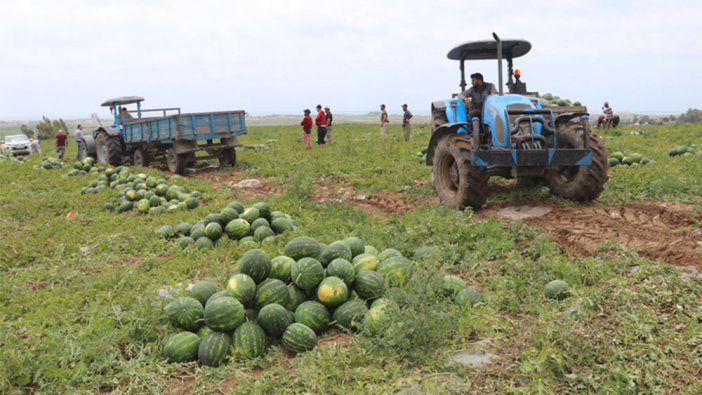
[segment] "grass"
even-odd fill
[[[305,153],[296,127],[251,127],[243,143],[268,145],[269,150],[239,150],[236,169],[242,177],[267,177],[287,192],[243,201],[246,205],[262,199],[298,220],[299,228],[261,247],[276,256],[290,238],[305,234],[327,243],[355,234],[378,248],[394,247],[410,258],[419,247],[434,246],[433,252],[417,259],[407,308],[393,313],[384,338],[353,334],[349,343],[332,343],[292,359],[276,346],[266,357],[252,363],[233,363],[220,368],[202,368],[194,364],[167,364],[160,356],[160,344],[173,330],[159,313],[167,300],[159,296],[164,290],[174,296],[185,294],[188,283],[210,278],[221,286],[236,269],[244,248],[227,240],[211,251],[181,250],[152,233],[160,225],[200,219],[237,198],[237,190],[213,185],[201,179],[186,177],[178,182],[203,192],[203,205],[192,211],[150,216],[108,213],[101,208],[114,191],[79,195],[91,176],[61,177],[66,170],[35,170],[36,156],[27,163],[0,163],[0,324],[0,393],[72,393],[79,392],[158,393],[181,384],[197,394],[225,390],[234,393],[388,393],[415,388],[432,393],[579,393],[702,392],[699,366],[702,359],[701,286],[664,262],[650,261],[614,243],[608,243],[597,257],[573,257],[544,235],[520,223],[476,219],[469,210],[458,213],[423,200],[432,194],[432,185],[413,186],[413,180],[430,181],[430,171],[415,154],[428,142],[428,127],[419,124],[409,143],[402,141],[399,127],[391,128],[392,139],[380,140],[375,126],[337,125],[334,145]],[[614,167],[600,203],[612,204],[636,201],[681,201],[700,207],[702,158],[668,158],[667,149],[683,143],[699,143],[700,126],[682,124],[669,126],[624,127],[605,135],[608,150],[639,151],[657,163],[637,168]],[[401,193],[416,201],[418,207],[403,214],[377,215],[340,202],[317,202],[313,197],[318,179],[331,179],[367,194]],[[482,293],[485,302],[466,310],[445,302],[440,293],[440,279],[444,273],[458,274]],[[452,362],[449,357],[459,351],[482,349],[499,357],[480,371]],[[525,199],[551,199],[542,187],[502,189],[490,197],[491,202]],[[556,277],[568,281],[573,295],[560,303],[543,298],[543,286]],[[65,158],[75,157],[75,147],[70,144]],[[65,217],[70,210],[78,211],[73,220]],[[161,178],[157,169],[141,169]],[[642,129],[643,135],[629,134]]]

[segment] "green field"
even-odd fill
[[[24,163],[0,162],[0,393],[303,393],[574,393],[702,393],[702,287],[685,269],[643,257],[642,252],[608,238],[594,254],[580,255],[557,243],[535,226],[439,207],[430,181],[431,171],[416,154],[430,138],[428,125],[416,125],[410,143],[402,141],[400,126],[394,123],[389,140],[380,140],[376,125],[336,124],[333,145],[305,153],[297,126],[256,126],[240,139],[246,145],[262,144],[258,150],[239,148],[237,166],[183,177],[178,183],[203,192],[198,209],[153,215],[106,212],[102,205],[117,193],[111,189],[83,196],[79,192],[95,175],[63,177],[69,169],[42,170],[32,167],[40,161],[36,155]],[[161,311],[171,296],[187,295],[186,286],[206,278],[223,288],[247,246],[225,239],[212,250],[182,249],[153,233],[160,225],[195,221],[220,210],[235,199],[249,205],[262,200],[293,217],[300,226],[259,247],[275,257],[292,238],[307,234],[327,244],[354,235],[379,249],[393,247],[414,260],[415,271],[408,287],[408,305],[393,311],[383,334],[328,332],[313,351],[295,356],[274,345],[265,357],[251,361],[233,361],[219,368],[200,367],[197,363],[168,364],[161,354],[162,342],[174,331]],[[679,144],[702,145],[702,125],[678,124],[655,126],[624,126],[604,134],[609,151],[639,152],[656,162],[642,167],[614,167],[600,201],[583,207],[640,203],[675,202],[689,208],[690,228],[699,235],[702,204],[702,156],[668,157],[668,150]],[[489,205],[497,206],[520,202],[541,202],[557,207],[575,204],[551,197],[545,187],[523,187],[509,181],[493,180]],[[441,294],[441,278],[448,273],[458,275],[482,294],[483,302],[466,309],[450,302]],[[544,286],[553,279],[563,279],[570,284],[572,296],[560,302],[544,298]],[[453,361],[455,354],[478,352],[492,354],[491,363],[478,368]],[[369,209],[358,196],[401,202],[407,210]],[[257,194],[231,185],[247,177],[262,180],[271,194]],[[156,168],[138,170],[158,178],[168,176]],[[72,140],[66,155],[70,163],[76,154]],[[43,151],[51,153],[51,142],[44,141]]]

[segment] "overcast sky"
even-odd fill
[[[385,103],[393,114],[406,102],[416,114],[428,113],[431,101],[448,97],[459,90],[458,62],[446,59],[447,52],[456,45],[468,41],[490,39],[492,31],[504,38],[524,38],[534,45],[530,53],[514,61],[530,91],[548,92],[586,104],[592,113],[600,113],[602,102],[608,100],[615,111],[675,114],[702,107],[700,78],[693,73],[702,69],[701,1],[509,1],[428,0],[380,1],[236,0],[224,1],[64,1],[0,0],[0,119],[30,119],[42,116],[72,118],[87,117],[93,112],[109,115],[99,104],[109,97],[135,95],[146,97],[145,107],[179,107],[185,112],[243,109],[254,115],[296,114],[319,103],[330,106],[335,113],[366,113]],[[489,82],[497,82],[496,61],[468,62],[466,71],[481,71]]]

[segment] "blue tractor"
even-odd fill
[[[529,52],[531,44],[524,40],[502,40],[493,32],[493,40],[468,42],[451,49],[447,58],[460,61],[461,83],[462,92],[466,90],[465,65],[466,60],[498,60],[499,93],[488,95],[479,111],[468,111],[461,96],[433,102],[431,107],[432,121],[432,133],[425,162],[432,167],[433,184],[442,204],[457,209],[469,207],[479,209],[486,203],[488,192],[488,181],[491,176],[522,179],[547,184],[552,194],[575,201],[592,201],[600,195],[608,178],[607,154],[603,141],[589,125],[589,115],[585,106],[551,107],[535,93],[526,92],[526,86],[513,71],[513,60]],[[505,59],[507,63],[508,93],[503,92],[502,66]]]

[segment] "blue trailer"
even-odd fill
[[[91,156],[102,162],[115,166],[128,162],[138,166],[148,166],[152,160],[160,157],[164,158],[170,171],[176,173],[183,173],[186,168],[195,164],[197,151],[205,151],[206,155],[197,156],[197,159],[217,158],[221,165],[234,165],[236,161],[235,147],[241,146],[236,137],[247,132],[245,124],[245,112],[241,110],[199,113],[181,113],[180,108],[141,109],[141,103],[145,99],[137,96],[130,96],[110,99],[103,102],[101,106],[110,108],[114,121],[111,125],[102,125],[90,135],[86,134],[80,145],[82,157]],[[128,109],[128,106],[135,103],[135,109]]]

